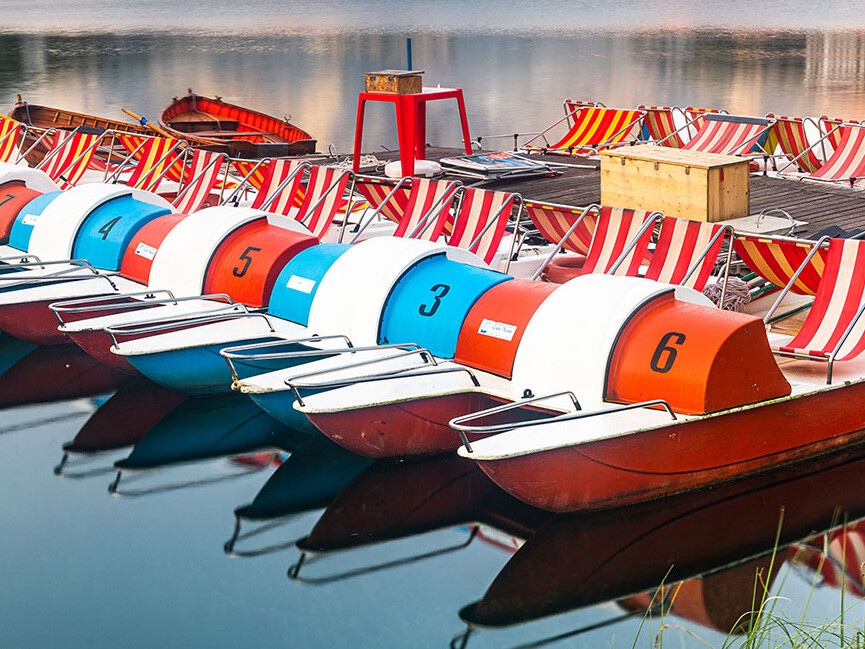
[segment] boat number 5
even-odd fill
[[[667,373],[672,369],[677,355],[677,349],[673,345],[679,346],[683,344],[686,338],[685,334],[676,332],[669,332],[662,337],[655,350],[650,362],[650,366],[653,371],[660,373]]]
[[[240,256],[239,259],[245,263],[242,267],[238,266],[233,268],[233,276],[240,278],[244,277],[248,270],[252,261],[250,254],[252,252],[261,250],[261,248],[249,246]]]
[[[447,295],[450,289],[450,286],[445,284],[437,284],[430,289],[434,294],[433,304],[429,305],[421,304],[419,308],[419,314],[423,316],[430,317],[436,313],[440,305],[441,299]]]

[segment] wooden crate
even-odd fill
[[[382,71],[365,73],[366,92],[370,92],[390,94],[416,94],[422,92],[422,77],[423,71],[384,70]]]
[[[601,201],[603,205],[659,211],[666,215],[702,221],[714,222],[747,216],[749,212],[749,161],[743,158],[649,145],[638,145],[601,152]]]

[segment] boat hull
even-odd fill
[[[565,512],[616,507],[702,488],[808,459],[844,446],[865,441],[865,416],[860,404],[865,397],[865,381],[821,392],[773,401],[725,413],[603,440],[507,458],[476,460],[489,477],[505,490],[527,503],[553,512]]]

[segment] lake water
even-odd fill
[[[863,625],[861,555],[865,512],[864,459],[842,456],[794,475],[780,475],[620,512],[570,518],[543,514],[508,499],[469,464],[448,457],[413,463],[371,465],[319,440],[306,439],[259,414],[243,399],[188,400],[107,372],[72,350],[34,350],[0,336],[0,647],[404,647],[653,646],[660,632],[666,645],[720,647],[739,617],[752,609],[755,575],[769,588],[771,619],[761,627],[780,644],[785,620],[804,621],[810,634],[840,634],[848,641]],[[566,95],[615,105],[660,104],[715,106],[737,113],[821,114],[865,118],[865,16],[843,2],[657,2],[389,2],[91,2],[0,0],[0,102],[11,105],[17,92],[32,102],[118,117],[121,106],[155,118],[163,105],[190,87],[278,115],[284,114],[342,152],[350,149],[362,72],[405,65],[405,37],[412,37],[415,68],[426,70],[425,82],[465,88],[472,135],[533,131],[558,118]],[[428,141],[445,145],[459,143],[453,106],[430,108]],[[379,106],[368,113],[367,149],[395,146],[392,116]],[[229,458],[276,444],[289,459],[281,466],[252,467]],[[59,476],[53,470],[71,439],[94,457],[73,454]],[[252,502],[240,531],[234,544],[235,508]],[[111,494],[118,459],[130,468]]]

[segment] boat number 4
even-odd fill
[[[116,224],[120,221],[122,217],[116,217],[103,225],[97,232],[102,235],[102,240],[105,241],[110,232]]]
[[[660,373],[668,373],[672,368],[677,356],[677,350],[676,346],[680,346],[685,342],[686,338],[685,334],[676,332],[669,332],[662,337],[655,350],[650,362],[650,366],[653,371]]]
[[[244,262],[242,267],[238,266],[233,268],[233,276],[240,278],[244,277],[248,270],[252,261],[250,254],[252,252],[261,250],[261,248],[249,246],[240,256],[239,259]]]
[[[434,293],[433,301],[430,305],[421,304],[419,308],[419,314],[422,316],[431,317],[436,313],[440,305],[441,301],[448,293],[450,289],[450,286],[445,284],[437,284],[429,290]]]

